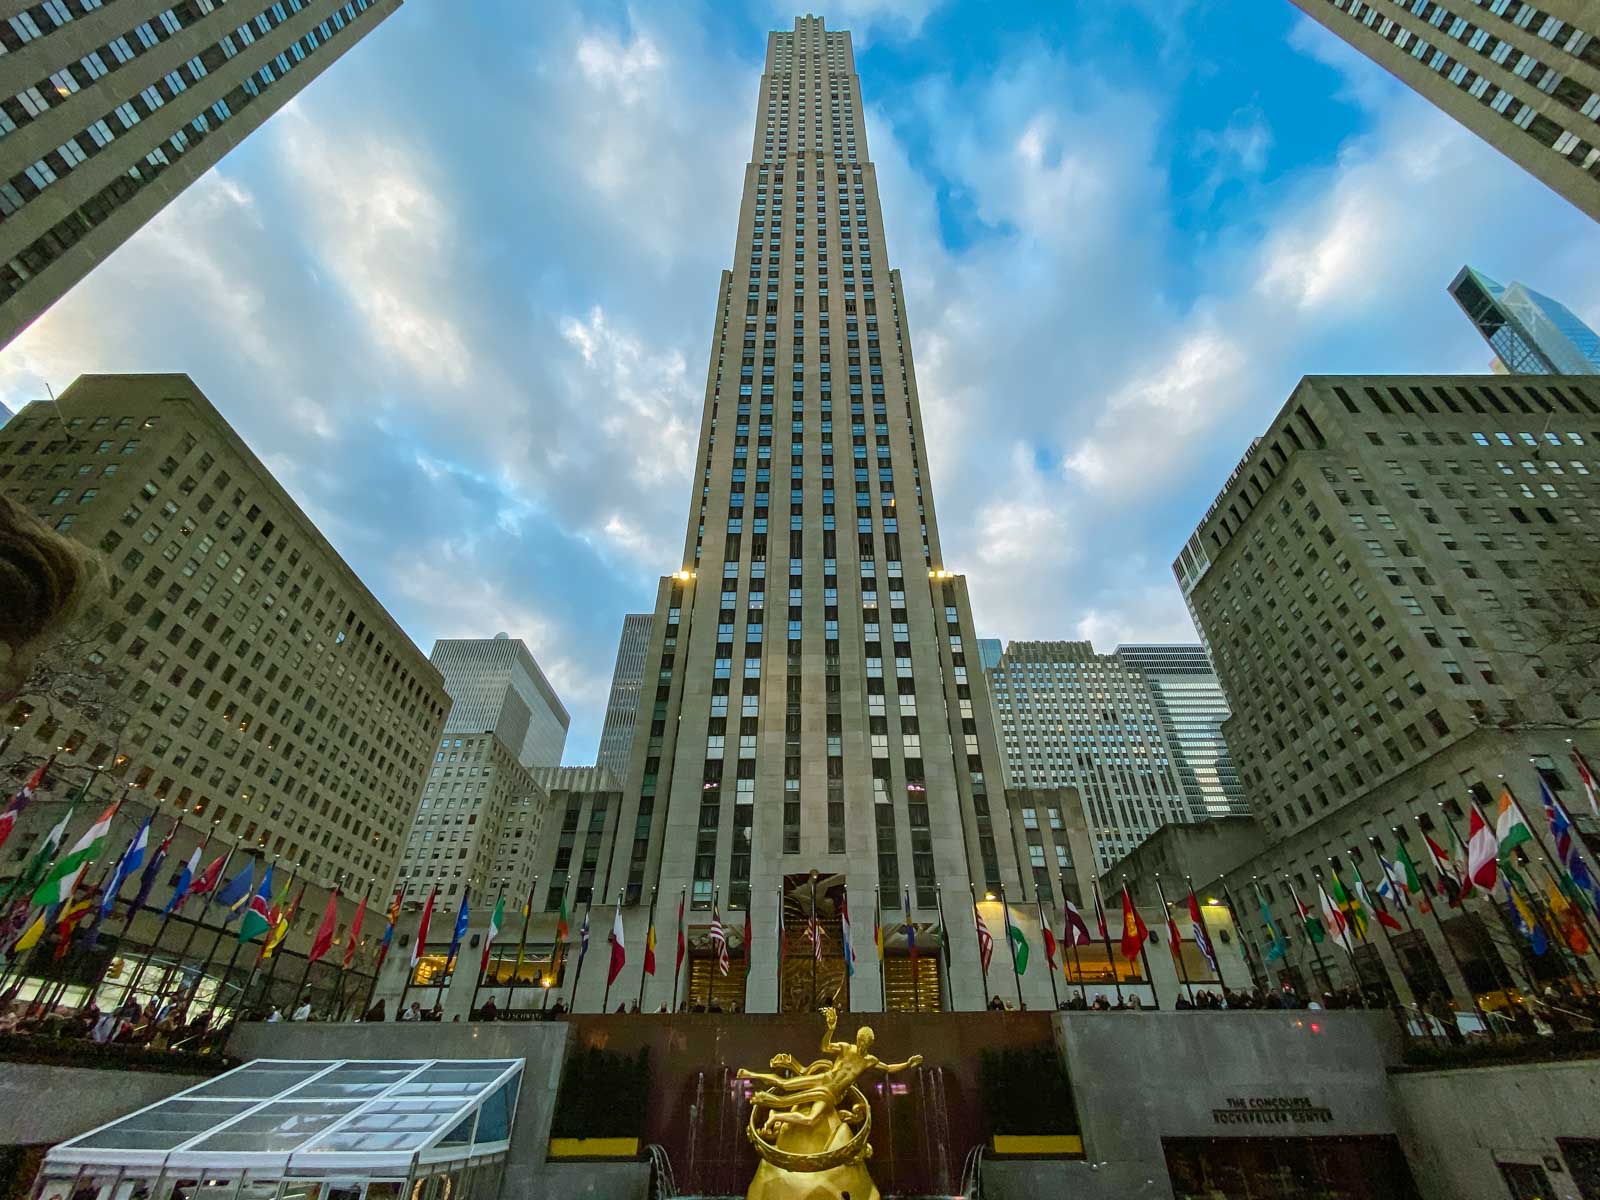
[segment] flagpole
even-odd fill
[[[345,989],[345,976],[349,965],[353,960],[357,950],[356,940],[359,930],[353,926],[349,934],[350,942],[341,958],[336,979],[335,999],[336,1009],[335,1020],[342,1021],[346,1010]],[[365,907],[370,900],[371,886],[375,879],[369,878],[364,887],[361,901],[359,902],[357,912],[364,915]]]
[[[1200,903],[1195,895],[1191,877],[1186,874],[1183,876],[1188,892],[1189,898],[1194,901],[1194,914],[1198,914],[1200,930],[1211,949],[1211,957],[1217,961],[1213,965],[1217,978],[1217,984],[1227,990],[1220,966],[1220,958],[1217,954],[1215,940],[1210,936],[1209,927],[1204,916],[1205,906]],[[1248,964],[1249,959],[1248,948],[1242,946]],[[1252,982],[1255,976],[1252,968]],[[1227,892],[1224,885],[1225,898]]]
[[[1091,881],[1095,897],[1097,912],[1097,922],[1100,926],[1103,941],[1108,960],[1108,964],[1113,976],[1119,1008],[1123,1007],[1124,999],[1120,982],[1120,974],[1112,949],[1102,894],[1099,887],[1097,877],[1092,877]]]
[[[1012,961],[1014,980],[1018,996],[1018,1011],[1026,1010],[1026,1004],[1021,987],[1016,944],[1012,937],[1013,929],[1003,881],[999,882],[1000,896],[1003,912],[1007,946]],[[1020,936],[1021,930],[1016,931]],[[1023,938],[1025,944],[1025,934]]]
[[[906,925],[913,977],[914,993],[914,1011],[920,1012],[920,975],[919,956],[916,952],[915,930],[912,923],[914,912],[910,884],[903,889],[903,910],[906,916]],[[880,974],[884,969],[885,959],[880,964]],[[884,1007],[887,1012],[886,995]]]
[[[680,888],[680,902],[677,932],[677,942],[675,948],[675,965],[671,1007],[673,1012],[677,1012],[679,988],[681,979],[683,961],[687,956],[678,949],[685,946],[685,936],[684,917],[686,898],[686,886]]]
[[[1367,889],[1357,861],[1356,852],[1353,848],[1347,848],[1350,858],[1350,863],[1357,885],[1356,901],[1360,901],[1362,897],[1372,898],[1372,893]],[[1378,914],[1377,907],[1381,901],[1380,897],[1372,900],[1374,910],[1373,915],[1383,934],[1385,942],[1393,955],[1393,946],[1388,929]],[[1379,964],[1384,967],[1385,980],[1393,991],[1393,982],[1386,967],[1379,958]],[[1358,925],[1358,934],[1362,936],[1363,944],[1372,944]],[[1336,870],[1333,869],[1334,879],[1343,887]],[[1357,973],[1358,982],[1362,979],[1358,968]],[[1394,955],[1396,962],[1399,962],[1398,955]],[[1405,981],[1409,992],[1409,981]],[[1330,857],[1330,869],[1332,869],[1332,861]]]
[[[1256,962],[1259,957],[1264,961],[1260,947],[1252,931],[1247,929],[1241,921],[1230,891],[1224,879],[1221,883],[1226,905],[1237,935],[1248,938],[1248,943],[1241,943],[1241,947],[1244,951],[1253,987],[1263,987],[1270,982],[1270,977],[1265,975],[1264,965],[1262,975],[1258,976]],[[1192,882],[1186,874],[1185,879],[1189,882],[1192,891]],[[1221,976],[1219,957],[1218,975]],[[1205,931],[1210,939],[1208,926]]]
[[[1036,902],[1041,928],[1042,937],[1047,951],[1047,962],[1051,983],[1053,1004],[1058,1011],[1061,1007],[1057,983],[1055,978],[1056,968],[1052,956],[1048,953],[1049,941],[1053,939],[1053,934],[1048,935],[1044,934],[1050,927],[1047,921],[1042,900],[1036,892]]]
[[[262,1001],[268,1001],[281,958],[278,952],[279,947],[289,934],[286,928],[283,939],[274,944],[272,940],[277,928],[277,922],[273,922],[266,932],[262,947],[240,999],[240,1008],[245,1009],[251,984],[261,964],[270,955],[272,962],[261,996]],[[286,921],[291,917],[298,914],[298,900],[303,899],[305,888],[303,884],[299,897],[291,897],[290,893],[297,878],[298,863],[293,870],[290,878],[281,894],[284,899],[284,908],[279,914],[279,920]],[[295,1010],[291,1004],[290,1015]]]
[[[492,951],[493,947],[492,943],[485,946],[484,954],[480,962],[480,971],[478,972],[469,1006],[468,1020],[478,1010],[478,999],[488,967],[489,955]],[[503,900],[505,889],[503,880],[496,898],[495,906],[491,911],[491,923],[493,920],[493,914],[498,911]]]
[[[209,1027],[212,1014],[215,1012],[222,988],[222,984],[228,979],[236,963],[239,952],[243,942],[235,936],[233,947],[221,979],[214,988],[212,1001],[203,1014],[202,1023]],[[213,955],[218,946],[222,936],[227,931],[225,922],[213,946]],[[197,979],[194,991],[197,995],[199,985],[204,979],[204,967],[201,976]],[[243,999],[243,992],[240,993],[241,1008]],[[211,965],[209,956],[206,965]],[[247,978],[246,987],[248,988],[250,982]],[[187,1003],[184,1007],[185,1014],[187,1010]],[[252,968],[252,979],[254,973]]]
[[[940,982],[941,1000],[940,1010],[944,1012],[944,993],[950,990],[950,1010],[954,1012],[954,1001],[953,990],[949,985],[947,937],[947,928],[942,902],[942,885],[935,883],[936,905],[939,916],[939,935],[940,939],[939,954],[936,964],[936,979],[939,979],[941,969],[938,964],[943,963],[943,978]]]
[[[1312,948],[1316,963],[1326,990],[1331,991],[1333,987],[1331,976],[1320,950],[1320,942],[1310,934],[1307,917],[1309,912],[1298,895],[1298,891],[1289,875],[1285,873],[1282,877],[1289,888],[1295,907],[1297,918],[1302,923],[1300,931]]]
[[[201,963],[193,985],[183,993],[184,998],[178,1010],[179,1019],[186,1017],[190,1006],[194,1001],[227,931],[228,917],[225,913],[211,945]],[[210,906],[209,900],[220,888],[224,888],[231,882],[226,875],[233,851],[238,849],[237,842],[234,850],[230,850],[228,859],[209,892],[207,910]],[[249,865],[253,890],[255,863],[253,859]],[[247,892],[245,902],[249,902]],[[202,918],[206,915],[203,909]]]
[[[1169,951],[1177,968],[1189,1002],[1193,1005],[1194,997],[1192,986],[1182,952],[1181,936],[1176,936],[1176,923],[1173,917],[1160,880],[1159,872],[1155,872],[1154,879],[1158,893],[1158,897],[1162,905],[1169,942]],[[1152,978],[1152,990],[1155,991]]]
[[[1575,909],[1593,953],[1600,955],[1600,939],[1584,904],[1580,902],[1572,905]],[[1514,791],[1502,778],[1502,786],[1515,807],[1524,826],[1530,833],[1542,851],[1546,848],[1544,841],[1538,834],[1534,833],[1534,828]],[[1554,845],[1552,841],[1549,851],[1558,868],[1571,880],[1571,873],[1565,862],[1560,859],[1559,846]],[[1583,852],[1582,840],[1574,826],[1570,834],[1574,855],[1582,860]],[[1549,796],[1571,828],[1571,817],[1554,793],[1553,789],[1549,789]],[[1558,876],[1554,876],[1541,858],[1541,867],[1557,889],[1561,890]],[[1589,976],[1592,984],[1593,978],[1581,956],[1577,956],[1585,974]],[[1545,835],[1550,836],[1547,820]]]
[[[1087,999],[1076,934],[1076,929],[1071,930],[1070,945],[1073,955],[1073,965],[1081,1001],[1087,1009]],[[1063,902],[1067,901],[1066,879],[1064,870],[1058,870],[1058,879],[1062,890]]]
[[[887,1012],[886,955],[886,948],[882,946],[882,923],[881,890],[880,885],[874,885],[875,916],[874,925],[874,940],[878,961],[880,980],[880,999],[881,1011]],[[845,962],[849,963],[849,952],[847,948]],[[913,980],[915,988],[915,968],[913,968]],[[920,1008],[919,997],[914,1006]]]
[[[783,992],[783,969],[787,956],[787,935],[784,906],[785,902],[785,890],[781,880],[777,887],[777,915],[774,927],[775,937],[775,1012],[782,1012]]]
[[[652,884],[652,888],[644,946],[641,955],[641,964],[639,988],[635,1006],[642,1014],[646,977],[644,953],[653,955],[654,951],[651,943],[657,904],[657,886]],[[749,974],[748,951],[747,946],[746,990],[746,1008],[748,1011],[748,988]]]
[[[1287,960],[1288,950],[1287,940],[1279,930],[1274,919],[1263,887],[1258,876],[1252,875],[1251,879],[1258,903],[1262,907],[1263,916],[1267,923],[1267,928],[1273,938],[1271,950],[1276,951],[1282,946],[1281,952],[1276,954],[1266,951],[1262,952],[1262,967],[1265,977],[1264,988],[1271,990],[1274,985],[1269,963],[1280,959]]]
[[[608,1012],[609,993],[612,985],[612,974],[608,965],[607,980],[603,993],[603,997],[600,1012],[603,1014]],[[624,893],[623,889],[619,888],[617,906],[619,916]],[[614,942],[614,936],[609,939]]]
[[[706,1012],[711,1010],[713,1000],[716,969],[720,961],[720,954],[725,951],[727,930],[723,927],[722,932],[724,951],[718,951],[707,975]],[[720,900],[720,884],[714,884],[713,895],[713,916],[716,923],[720,924],[719,904]],[[813,997],[815,997],[815,966],[813,961]],[[815,873],[813,871],[813,898],[814,892]]]
[[[1470,874],[1470,853],[1467,843],[1462,840],[1442,801],[1435,803],[1452,840],[1462,855],[1464,879],[1458,901],[1464,916],[1477,918],[1477,914],[1466,913],[1465,902],[1470,888],[1477,886]],[[1468,925],[1474,929],[1489,961],[1491,976],[1497,975],[1504,978],[1506,991],[1515,986],[1509,968],[1498,952],[1483,922],[1479,919],[1469,919]],[[1479,887],[1478,891],[1487,892],[1491,909],[1501,921],[1505,920],[1490,890]],[[1530,988],[1537,992],[1537,981],[1530,962],[1525,964]],[[1520,941],[1508,931],[1518,949],[1519,957],[1523,957],[1524,951]]]
[[[1160,1009],[1159,995],[1154,983],[1153,973],[1149,964],[1147,950],[1148,937],[1140,941],[1140,956],[1146,978],[1149,982],[1152,989],[1152,1000],[1155,1008]],[[1123,878],[1126,898],[1137,908],[1137,902],[1132,896],[1131,887],[1125,874]]]
[[[1436,931],[1476,1015],[1488,1027],[1488,1021],[1450,940],[1439,915],[1437,904],[1430,901],[1427,909],[1433,917]],[[1404,845],[1404,827],[1396,826],[1392,828],[1399,845]],[[1420,815],[1408,813],[1411,817],[1426,840],[1426,831],[1422,828]],[[1438,864],[1434,862],[1434,873],[1438,874]],[[1432,855],[1430,849],[1429,854],[1431,861]],[[1424,891],[1428,885],[1423,884]]]
[[[291,1016],[298,1009],[300,996],[306,985],[313,963],[309,948],[304,968],[289,1007]],[[344,876],[342,873],[336,880],[333,891],[333,902],[336,914]],[[298,917],[298,905],[293,903],[292,916]],[[276,947],[274,953],[275,964],[278,957]],[[270,992],[271,981],[269,976],[268,991]],[[291,914],[285,913],[285,919],[289,919]],[[288,932],[287,930],[283,941],[287,940]]]
[[[148,887],[142,877],[139,890],[130,906],[121,931],[118,935],[118,948],[127,938],[135,916],[146,907],[150,888],[154,886],[155,877],[151,874]],[[145,868],[146,872],[157,870],[165,859],[163,848],[169,846],[181,825],[181,817],[175,818],[167,836],[158,847],[151,861]],[[143,966],[154,952],[166,928],[171,913],[167,913],[159,923],[153,943],[141,960],[137,971],[142,972]],[[102,971],[100,980],[90,992],[91,997],[104,983],[111,961],[108,955],[106,966]],[[125,1002],[132,989],[130,984],[119,997],[118,1008]]]
[[[133,994],[139,982],[158,949],[173,916],[182,903],[172,905],[164,914],[152,943],[134,971],[127,986],[118,1000],[117,1007],[122,1007]],[[207,831],[197,851],[199,858],[203,859],[205,850],[218,822],[213,822],[213,827]],[[132,913],[127,921],[131,925]],[[128,932],[125,925],[123,936]]]
[[[569,996],[568,1012],[575,1012],[575,1006],[576,994],[586,956],[586,946],[580,941],[580,951]],[[591,899],[587,902],[584,920],[580,926],[580,940],[582,937],[582,931],[588,927],[590,916],[592,912],[592,892]]]
[[[508,989],[507,1003],[508,1009],[514,1007],[516,987],[518,987],[524,962],[528,933],[538,880],[538,875],[533,875],[524,909],[524,919],[519,941],[518,952],[511,983]]]
[[[974,917],[974,932],[978,947],[978,953],[984,993],[984,1010],[989,1008],[991,998],[988,984],[987,971],[987,966],[984,960],[982,941],[980,934],[981,918],[973,886],[969,881],[969,895],[971,900]]]
[[[205,895],[205,901],[197,918],[193,921],[183,947],[173,965],[168,967],[156,989],[158,998],[164,998],[167,987],[175,973],[181,973],[188,954],[197,935],[204,925],[218,889],[227,883],[227,870],[238,847],[236,843],[228,848],[216,877]],[[180,1019],[187,1012],[187,1001],[178,1012]],[[182,905],[181,901],[174,909],[174,914]]]

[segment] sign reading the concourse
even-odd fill
[[[1309,1097],[1251,1096],[1226,1098],[1226,1107],[1211,1110],[1213,1123],[1217,1125],[1261,1125],[1292,1124],[1297,1125],[1333,1123],[1331,1108],[1314,1105]]]

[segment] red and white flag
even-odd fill
[[[608,981],[608,986],[614,984],[626,962],[623,920],[621,914],[621,903],[615,907],[613,926],[609,939],[611,948]]]
[[[1070,900],[1063,898],[1064,916],[1063,944],[1067,946],[1090,945],[1092,940],[1089,929],[1081,913]]]
[[[994,941],[979,911],[974,907],[975,925],[979,944],[982,967],[985,973],[989,970],[993,955]]]
[[[1598,785],[1594,774],[1582,753],[1574,746],[1571,754],[1592,811],[1596,817],[1600,819],[1600,785]]]
[[[1469,816],[1468,857],[1468,874],[1473,883],[1491,893],[1497,881],[1499,843],[1494,831],[1482,817],[1476,805],[1473,805]]]
[[[709,936],[719,974],[726,976],[729,972],[730,962],[727,947],[726,932],[723,927],[718,909],[714,905],[712,915]]]

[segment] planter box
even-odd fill
[[[634,1137],[568,1138],[552,1137],[549,1144],[548,1159],[632,1160],[639,1158],[639,1139]]]
[[[1049,1134],[1023,1135],[994,1134],[992,1148],[996,1156],[1076,1158],[1084,1157],[1082,1135]]]

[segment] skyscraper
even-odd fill
[[[1115,654],[1097,654],[1090,642],[1011,642],[987,677],[1005,758],[1008,788],[1074,788],[1079,790],[1098,869],[1103,871],[1167,823],[1197,818],[1180,777],[1176,738],[1159,717],[1160,700],[1142,670]]]
[[[442,675],[453,704],[443,732],[454,735],[494,733],[525,769],[560,766],[570,716],[525,644],[501,632],[491,639],[439,639],[429,658]]]
[[[646,657],[649,648],[652,613],[625,615],[597,758],[597,765],[609,768],[619,780],[626,774],[639,708]]]
[[[1023,899],[1016,853],[1003,806],[1000,767],[964,578],[950,571],[940,550],[901,279],[890,266],[849,35],[804,16],[791,32],[770,33],[731,269],[719,280],[702,423],[682,560],[659,587],[638,724],[611,859],[596,890],[603,903],[687,900],[693,969],[708,969],[706,927],[715,909],[730,930],[731,986],[748,983],[741,1002],[755,1011],[811,1007],[803,932],[814,911],[822,930],[824,996],[851,987],[853,1008],[877,1004],[877,967],[865,936],[876,896],[895,922],[915,921],[931,946],[941,898],[953,929],[972,929],[968,884]],[[952,937],[954,1000],[959,1007],[982,1007],[975,938]],[[789,971],[777,986],[774,933],[780,900],[789,911]],[[848,984],[841,938],[844,903],[855,920],[855,976]],[[739,933],[747,906],[758,940],[749,958]]]
[[[1234,762],[1221,732],[1229,713],[1227,702],[1203,645],[1173,645],[1122,645],[1115,652],[1116,659],[1143,672],[1152,693],[1158,720],[1167,733],[1179,781],[1187,797],[1191,818],[1198,820],[1249,814]]]
[[[1448,288],[1451,294],[1492,349],[1506,372],[1513,374],[1600,374],[1600,337],[1565,306],[1518,283],[1502,285],[1469,267],[1463,267]]]
[[[1548,0],[1538,8],[1531,3],[1478,0],[1293,0],[1294,4],[1594,218],[1600,219],[1600,136],[1594,125],[1600,74],[1600,14],[1581,0]]]
[[[248,6],[217,0],[50,0],[44,3],[6,5],[11,15],[0,22],[0,150],[6,165],[0,183],[0,346],[4,346],[167,204],[401,4],[401,0],[281,0]]]

